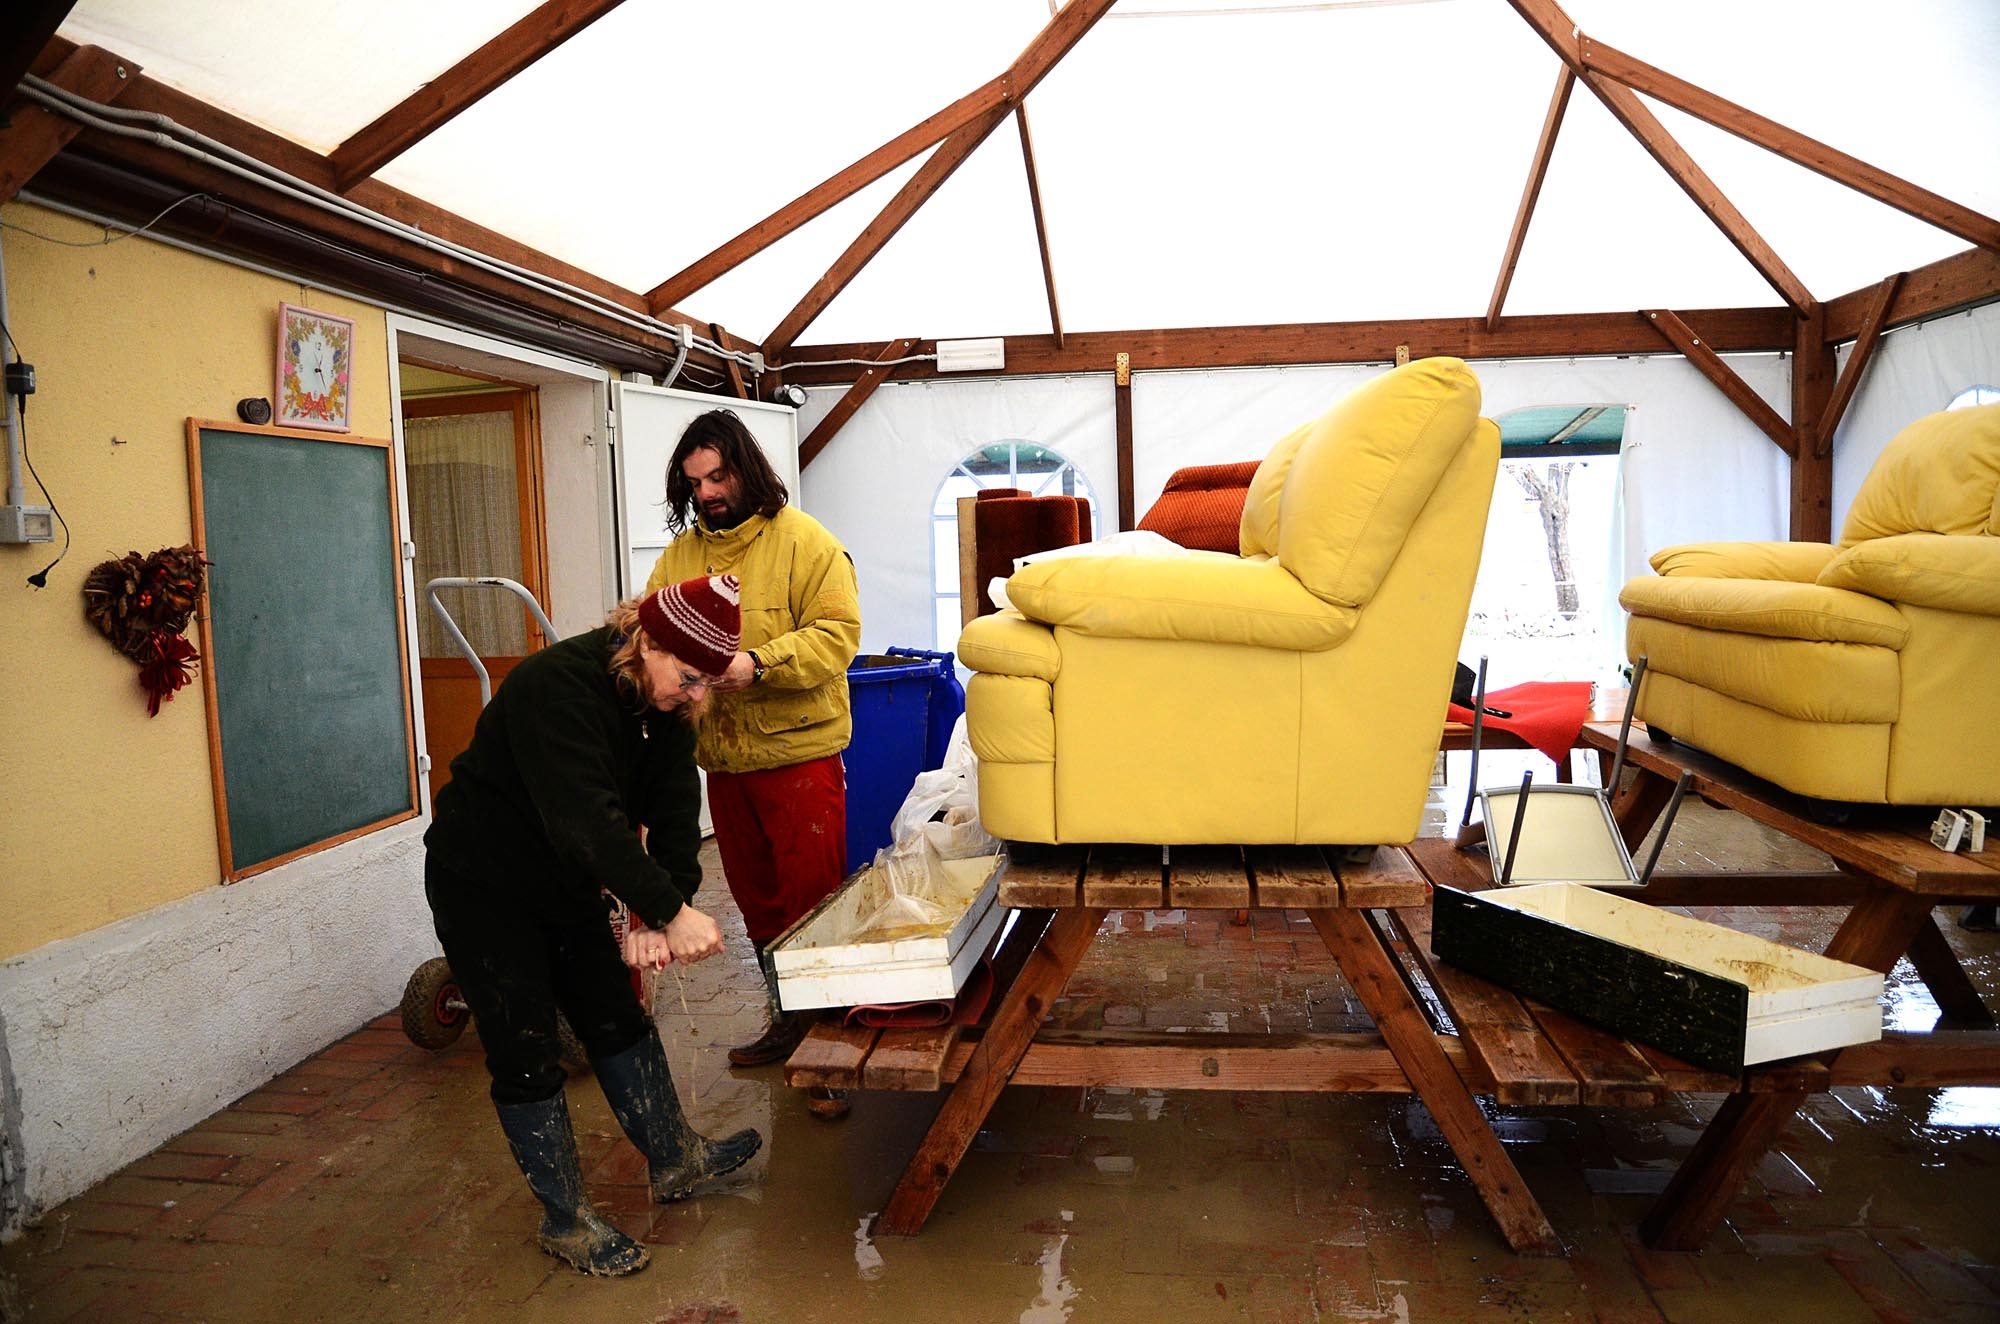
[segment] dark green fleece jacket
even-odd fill
[[[700,884],[699,792],[692,725],[679,714],[637,709],[637,699],[618,685],[606,668],[618,638],[605,626],[530,654],[511,671],[477,719],[472,743],[452,763],[452,779],[437,795],[425,846],[447,867],[493,888],[496,902],[511,901],[542,919],[581,923],[606,913],[598,889],[607,889],[655,929],[669,922]],[[643,847],[635,830],[648,829]]]

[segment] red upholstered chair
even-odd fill
[[[1239,527],[1248,490],[1260,460],[1235,463],[1184,467],[1172,473],[1158,499],[1139,522],[1138,529],[1157,533],[1186,548],[1235,554],[1239,552]]]
[[[982,489],[975,497],[961,498],[958,504],[962,622],[997,610],[987,593],[987,585],[996,577],[1004,580],[1013,573],[1016,557],[1090,541],[1093,535],[1090,507],[1084,499],[1065,495],[1031,496],[1016,488]]]

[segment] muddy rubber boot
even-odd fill
[[[496,1104],[496,1111],[512,1152],[530,1188],[546,1211],[537,1239],[542,1250],[590,1276],[626,1276],[647,1267],[651,1252],[602,1220],[587,1202],[569,1114],[563,1094],[558,1093],[549,1100],[522,1104]]]
[[[761,1149],[762,1136],[749,1127],[716,1141],[696,1133],[686,1122],[657,1031],[649,1030],[636,1044],[621,1053],[593,1062],[597,1077],[613,1113],[626,1135],[648,1160],[652,1199],[663,1204],[684,1199],[698,1186],[742,1167]]]
[[[803,1038],[808,1028],[808,1018],[801,1013],[782,1011],[776,977],[769,952],[759,953],[759,962],[767,988],[769,1023],[764,1032],[753,1041],[729,1049],[726,1056],[731,1065],[742,1067],[760,1066],[787,1059]]]

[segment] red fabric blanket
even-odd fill
[[[993,978],[989,959],[983,957],[970,973],[955,999],[941,999],[899,1004],[865,1004],[848,1008],[844,1018],[844,1024],[886,1028],[930,1027],[954,1023],[965,1025],[975,1024],[983,1014],[992,992]]]
[[[1589,681],[1570,682],[1529,682],[1486,693],[1485,707],[1511,713],[1509,718],[1497,718],[1488,713],[1483,720],[1483,727],[1512,733],[1560,764],[1572,748],[1589,713],[1592,685]],[[1448,705],[1448,720],[1470,725],[1474,716],[1471,709],[1457,704]]]

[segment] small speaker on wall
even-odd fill
[[[239,400],[235,409],[241,420],[252,425],[264,425],[269,423],[273,415],[272,404],[268,399],[257,397],[250,397]]]

